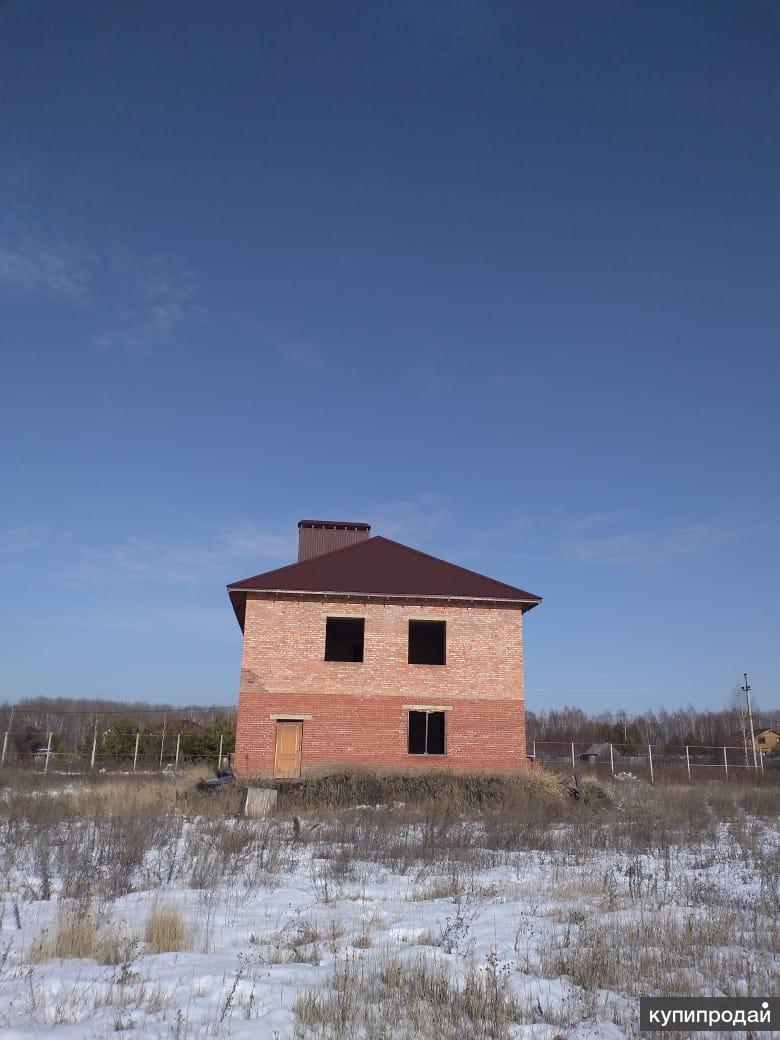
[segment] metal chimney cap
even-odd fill
[[[298,528],[338,529],[349,530],[370,531],[370,524],[363,522],[359,522],[336,520],[320,520],[306,519],[298,522]]]

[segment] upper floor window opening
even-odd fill
[[[408,656],[408,664],[446,665],[446,622],[433,620],[410,620],[409,625]]]
[[[344,618],[328,617],[326,621],[325,660],[358,663],[364,661],[364,636],[365,618]]]

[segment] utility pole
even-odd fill
[[[754,770],[758,772],[758,765],[752,711],[752,706],[750,694],[751,687],[748,681],[748,673],[744,673],[744,686],[741,688],[746,697],[749,726],[753,754]]]
[[[164,744],[166,732],[167,717],[164,713],[161,744],[159,764],[159,770],[162,771],[163,765]]]
[[[97,742],[98,720],[98,716],[96,712],[95,716],[92,748],[90,765],[90,769],[93,770],[95,766]]]

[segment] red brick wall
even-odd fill
[[[302,769],[304,773],[353,764],[389,768],[518,769],[527,766],[523,688],[522,614],[517,608],[331,601],[256,595],[247,601],[235,766],[240,775],[273,775],[276,722],[270,715],[310,715],[303,723]],[[407,755],[407,706],[447,707],[447,755],[440,757]],[[327,616],[365,617],[364,663],[324,661],[325,625]],[[415,618],[447,621],[447,665],[408,665],[408,621]]]

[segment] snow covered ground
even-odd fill
[[[625,842],[619,838],[620,804],[589,820],[555,819],[537,842],[538,821],[526,841],[510,836],[502,849],[478,817],[432,822],[367,806],[321,819],[310,811],[296,823],[289,812],[261,822],[203,817],[170,806],[159,818],[148,804],[137,813],[151,828],[151,839],[136,838],[136,856],[124,838],[108,832],[123,816],[87,805],[83,814],[44,822],[18,814],[4,822],[0,915],[0,1038],[188,1038],[427,1037],[611,1040],[637,1036],[639,994],[767,995],[778,971],[776,868],[780,837],[775,821],[742,811],[713,823],[709,840],[687,840],[680,825],[675,841]],[[169,937],[176,949],[153,953],[149,917],[178,916],[184,932]],[[57,957],[57,939],[81,923],[93,956]]]

